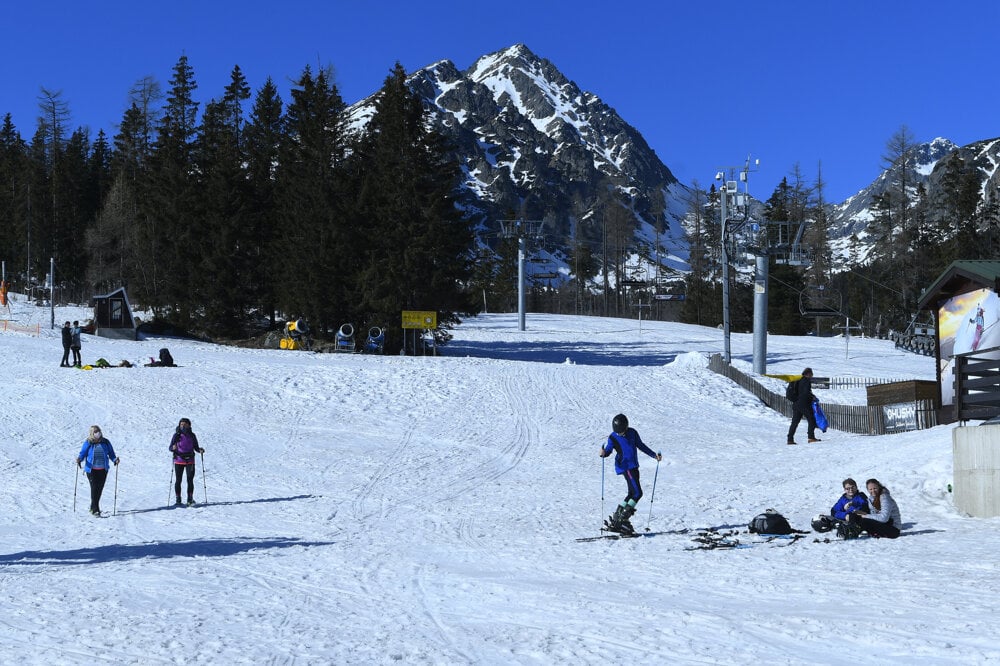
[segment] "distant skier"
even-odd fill
[[[599,453],[600,457],[606,457],[615,452],[615,472],[625,478],[628,492],[625,498],[618,506],[615,512],[607,521],[607,530],[627,534],[634,533],[634,529],[629,520],[635,512],[635,507],[643,493],[640,483],[639,466],[637,454],[639,450],[658,461],[662,460],[662,455],[654,452],[643,443],[637,431],[629,426],[627,417],[621,413],[613,418],[613,431]]]
[[[976,351],[981,341],[982,335],[985,329],[985,324],[984,309],[981,307],[977,307],[977,313],[974,319],[969,319],[970,323],[974,323],[976,327],[974,337],[972,344],[972,351]]]
[[[101,511],[99,506],[100,500],[107,477],[110,464],[118,465],[120,460],[116,455],[110,441],[104,438],[99,426],[94,425],[90,427],[88,437],[84,442],[76,461],[78,468],[85,461],[84,469],[91,488],[91,500],[90,513],[96,516],[100,516]]]
[[[191,421],[186,418],[181,418],[169,445],[169,450],[174,453],[173,462],[175,474],[175,505],[181,505],[181,490],[182,476],[186,474],[187,480],[187,506],[195,505],[194,496],[195,453],[204,453],[204,449],[199,447],[197,438],[191,429]]]

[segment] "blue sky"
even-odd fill
[[[482,55],[522,42],[582,88],[599,96],[642,133],[658,155],[682,182],[707,187],[720,167],[742,165],[749,156],[761,164],[750,177],[750,192],[765,200],[796,163],[810,182],[822,165],[827,201],[841,201],[871,182],[879,173],[886,142],[904,123],[919,142],[945,137],[961,145],[1000,135],[995,61],[1000,4],[991,0],[946,2],[924,0],[687,2],[655,0],[637,2],[517,0],[493,3],[446,0],[359,2],[174,1],[169,3],[56,0],[44,3],[8,3],[3,12],[3,37],[0,41],[0,114],[9,113],[26,140],[35,132],[40,87],[60,91],[69,104],[73,127],[84,125],[114,134],[126,106],[128,89],[143,76],[154,76],[166,90],[174,63],[186,53],[199,86],[195,96],[203,103],[221,95],[234,65],[240,65],[254,91],[271,75],[287,102],[289,82],[307,65],[332,65],[344,100],[351,104],[376,90],[397,60],[409,71],[447,58],[463,70]]]

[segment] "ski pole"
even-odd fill
[[[657,462],[656,470],[654,473],[654,481],[651,492],[650,497],[650,508],[648,517],[647,522],[646,531],[649,531],[649,526],[651,521],[652,507],[653,502],[655,498],[655,493],[656,483],[658,476],[658,471],[660,463],[660,459]]]
[[[600,520],[603,521],[604,519],[604,514],[605,504],[604,500],[605,474],[605,467],[606,457],[602,457],[601,486],[601,513]]]
[[[73,507],[73,511],[76,512],[77,487],[80,467],[79,462],[77,463],[77,470],[75,474],[74,488]]]
[[[118,478],[118,465],[115,465],[115,483],[114,492],[113,507],[113,511],[112,515],[116,515],[117,498]]]
[[[203,451],[200,453],[202,465],[203,487],[205,499],[205,504],[207,504],[207,485],[205,477],[205,469]]]
[[[173,491],[174,479],[174,465],[171,460],[171,473],[170,486],[168,490],[168,499],[167,506],[170,506],[170,498]]]

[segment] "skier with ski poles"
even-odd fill
[[[640,483],[637,451],[641,451],[659,462],[663,459],[661,453],[655,453],[644,444],[638,432],[629,426],[627,417],[623,414],[618,414],[612,421],[613,432],[609,435],[607,443],[601,448],[599,455],[605,458],[615,451],[615,472],[626,480],[628,493],[616,509],[615,513],[606,521],[607,530],[624,534],[634,534],[634,529],[629,520],[635,512],[635,506],[643,494]]]
[[[170,442],[169,449],[174,455],[173,459],[174,477],[175,505],[181,505],[181,490],[182,476],[186,474],[187,480],[187,507],[195,504],[194,498],[195,452],[203,454],[205,450],[199,446],[197,438],[191,429],[191,421],[187,418],[181,418]]]
[[[78,468],[85,462],[84,470],[91,486],[91,497],[90,514],[100,516],[101,512],[99,504],[107,476],[110,464],[118,465],[120,460],[116,455],[110,441],[104,438],[100,426],[92,425],[76,460]]]

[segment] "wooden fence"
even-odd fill
[[[854,405],[840,405],[823,402],[822,406],[830,428],[858,434],[880,435],[892,432],[887,426],[886,411],[883,406]],[[715,354],[709,358],[709,369],[732,380],[742,388],[751,393],[767,406],[789,418],[792,416],[792,403],[782,394],[778,394],[762,385],[754,379],[730,365],[725,363],[721,354]],[[934,400],[915,400],[914,405],[917,429],[924,429],[938,425]]]
[[[985,420],[1000,416],[1000,359],[996,358],[1000,350],[1000,346],[986,349],[955,355],[955,412],[959,421],[976,420]]]

